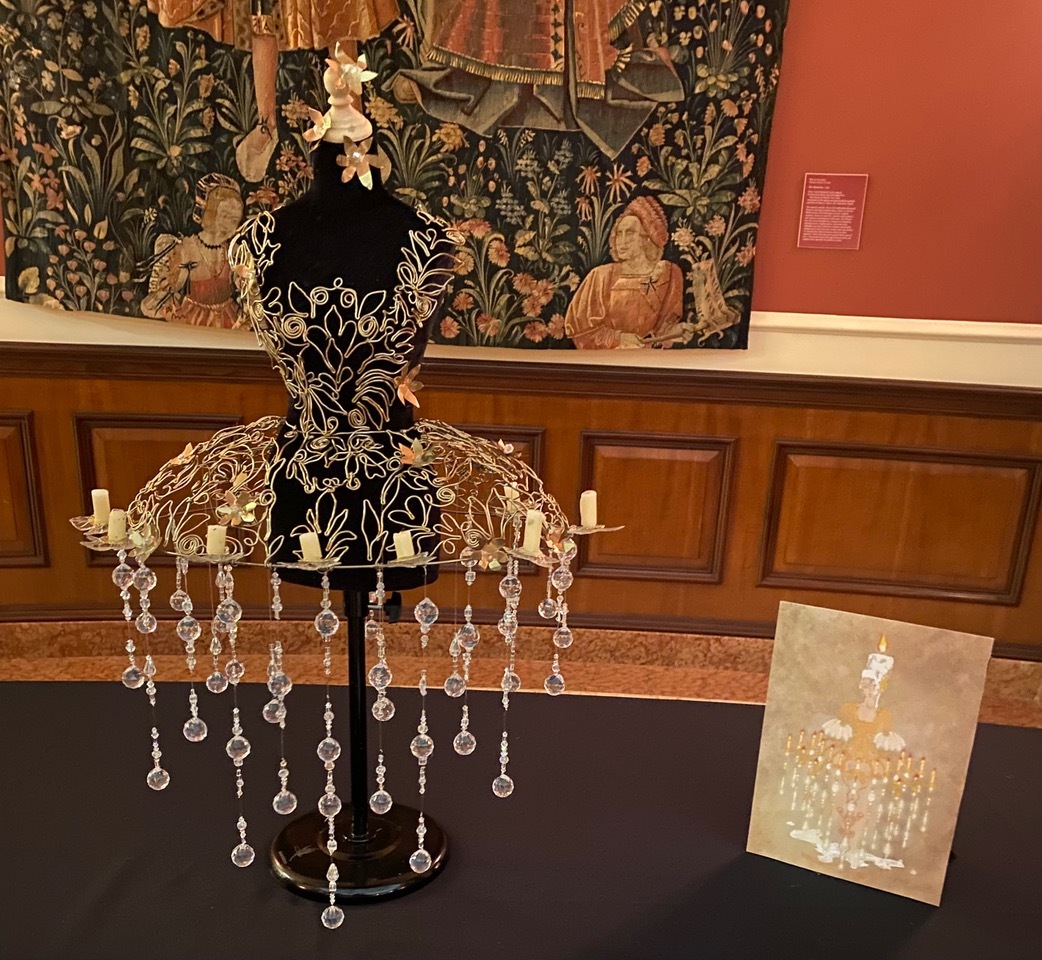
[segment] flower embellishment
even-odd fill
[[[332,110],[328,111],[324,114],[319,113],[319,111],[309,107],[308,112],[313,125],[307,130],[303,134],[304,139],[310,143],[312,151],[329,130],[332,122]]]
[[[423,388],[423,384],[416,379],[421,368],[419,364],[395,378],[398,399],[403,403],[408,403],[418,408],[420,404],[415,394]]]
[[[508,558],[505,541],[501,538],[493,538],[480,545],[478,549],[480,553],[479,565],[482,570],[498,570],[507,562]]]
[[[424,447],[420,439],[412,440],[412,446],[398,445],[403,465],[417,468],[424,467],[432,463],[434,459],[434,453],[432,448]]]
[[[335,46],[334,57],[326,59],[327,66],[333,71],[336,93],[346,90],[355,95],[362,94],[362,84],[376,78],[377,74],[373,71],[369,70],[365,54],[360,55],[355,61],[342,49],[339,42]]]
[[[553,553],[562,557],[569,557],[574,556],[577,550],[577,546],[574,540],[570,537],[568,528],[557,528],[549,531],[547,535],[547,539]]]
[[[515,452],[515,446],[501,439],[496,442],[501,452],[509,456]]]
[[[171,466],[180,466],[185,465],[191,462],[193,458],[193,453],[194,449],[193,444],[188,443],[182,452],[167,462]]]
[[[231,488],[224,493],[225,503],[217,507],[216,512],[222,523],[233,526],[237,526],[241,523],[254,523],[256,518],[257,503],[250,492],[239,490],[245,478],[245,474],[239,474],[233,482]]]
[[[343,139],[344,147],[344,153],[336,158],[338,165],[344,168],[341,177],[342,182],[346,183],[356,176],[366,189],[371,189],[373,184],[372,172],[368,152],[373,140],[371,136],[358,143],[346,135]]]

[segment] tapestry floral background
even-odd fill
[[[540,349],[746,347],[758,219],[787,2],[614,0],[344,0],[328,4],[356,24],[369,18],[350,43],[379,75],[367,88],[365,107],[393,169],[388,189],[454,223],[466,237],[455,281],[432,339],[443,343]],[[0,165],[9,298],[74,310],[99,311],[189,324],[232,326],[238,322],[224,256],[227,240],[246,216],[295,198],[309,186],[307,106],[320,106],[325,37],[317,27],[299,37],[297,0],[273,0],[260,31],[247,0],[204,3],[186,0],[0,0],[0,55],[3,59]],[[252,69],[270,32],[273,80],[265,93],[265,69]]]

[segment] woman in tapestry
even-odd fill
[[[319,50],[334,46],[339,41],[359,41],[374,38],[399,15],[397,0],[148,0],[148,8],[156,13],[164,27],[192,27],[205,31],[217,41],[252,51],[255,96],[259,119],[259,125],[238,143],[236,157],[240,172],[247,181],[259,181],[263,178],[278,140],[276,125],[276,77],[279,50]]]
[[[665,48],[644,49],[639,34],[631,29],[649,0],[430,0],[428,21],[424,26],[423,69],[403,71],[395,89],[399,99],[417,99],[431,116],[486,134],[498,126],[551,130],[582,130],[606,155],[617,156],[658,103],[683,100],[683,88]]]
[[[683,322],[683,278],[680,267],[662,258],[669,234],[667,221],[661,205],[652,197],[638,197],[629,204],[612,228],[609,240],[613,263],[594,268],[583,280],[569,306],[565,318],[565,330],[578,349],[635,348],[650,346],[666,347],[690,341],[695,326]]]
[[[145,316],[190,325],[230,328],[237,325],[238,312],[232,298],[233,286],[228,259],[228,243],[243,221],[244,207],[238,183],[223,174],[210,174],[202,179],[198,186],[194,219],[201,225],[198,233],[185,237],[163,234],[155,241],[155,256],[149,280],[149,291],[140,308]]]

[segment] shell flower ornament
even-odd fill
[[[343,138],[344,148],[344,154],[337,157],[337,164],[344,168],[341,177],[342,182],[346,183],[356,176],[361,184],[367,189],[372,189],[373,179],[368,151],[374,140],[371,136],[360,142],[353,141],[348,135]]]
[[[399,375],[395,380],[398,398],[401,402],[411,404],[418,409],[420,405],[416,393],[423,389],[423,384],[416,379],[421,369],[420,364]]]
[[[425,447],[420,440],[416,439],[408,446],[399,443],[398,447],[403,465],[407,467],[421,468],[429,465],[434,462],[434,451],[429,447]]]
[[[323,114],[313,108],[309,107],[308,112],[313,125],[303,133],[304,140],[311,144],[310,149],[314,150],[329,130],[331,126],[332,118],[332,109]]]
[[[333,72],[336,79],[336,93],[346,90],[355,95],[362,94],[362,84],[377,78],[377,73],[368,69],[367,60],[365,54],[360,55],[357,60],[353,60],[342,48],[338,41],[334,51],[334,57],[327,58],[326,62]]]

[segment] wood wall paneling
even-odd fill
[[[1021,594],[1042,488],[1042,461],[1034,458],[988,456],[954,451],[848,444],[780,442],[776,445],[772,485],[766,513],[760,584],[975,601],[1016,605]]]
[[[598,520],[606,525],[625,525],[623,530],[582,537],[576,571],[584,576],[717,583],[721,582],[735,439],[727,438],[610,432],[583,432],[581,443],[581,488],[598,490]]]
[[[29,411],[0,411],[0,567],[47,566],[47,554],[42,515],[43,505],[36,457],[33,414]]]

